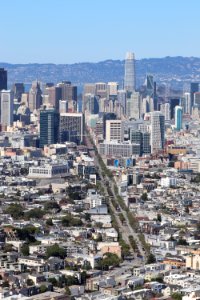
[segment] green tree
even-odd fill
[[[151,252],[148,256],[147,260],[147,264],[151,264],[156,262],[156,258],[155,257]]]
[[[47,289],[46,285],[42,284],[40,287],[40,292],[43,293],[47,291]]]
[[[58,282],[56,278],[50,278],[47,280],[51,283],[52,283],[53,286],[57,286],[58,284]]]
[[[110,253],[105,253],[103,258],[99,263],[97,267],[99,269],[101,269],[108,270],[110,266],[114,267],[118,267],[120,263],[121,260],[120,259],[116,254]]]
[[[27,220],[32,219],[42,219],[45,213],[44,211],[39,208],[35,208],[33,209],[32,209],[25,214],[25,218],[29,219]]]
[[[44,206],[44,210],[47,211],[56,210],[60,210],[60,208],[59,203],[58,205],[56,201],[49,201],[45,203]]]
[[[71,293],[71,292],[68,286],[67,287],[66,285],[65,290],[66,295],[69,295],[70,297]]]
[[[20,240],[23,240],[27,242],[28,243],[34,243],[36,241],[35,236],[36,232],[37,234],[38,229],[32,225],[28,225],[23,228],[16,228],[16,231],[18,236]]]
[[[26,286],[30,286],[34,285],[34,283],[32,279],[27,279],[26,284],[28,285]]]
[[[17,203],[12,203],[6,208],[5,212],[6,214],[10,214],[14,219],[19,219],[23,217],[24,215],[24,213],[22,205]]]
[[[60,247],[59,246],[58,244],[54,244],[54,245],[47,247],[46,253],[47,257],[47,258],[52,257],[50,256],[64,258],[66,255],[66,250],[65,252],[64,248]]]
[[[46,220],[46,225],[49,226],[53,226],[53,222],[51,218],[50,218]]]
[[[147,201],[148,200],[148,196],[146,192],[142,194],[141,198],[143,201]]]
[[[182,295],[180,293],[176,292],[177,293],[174,293],[171,295],[172,299],[177,300],[182,300]]]
[[[13,251],[13,245],[11,244],[5,244],[4,247],[4,252],[9,252]]]
[[[162,218],[161,214],[157,214],[157,221],[162,222]]]
[[[29,245],[28,244],[24,244],[21,248],[21,252],[23,256],[29,256],[30,252],[29,254]]]

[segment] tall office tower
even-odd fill
[[[99,82],[95,84],[96,89],[95,94],[101,98],[107,98],[107,84],[103,82]]]
[[[86,93],[88,94],[84,94],[82,102],[82,111],[84,112],[86,111],[91,114],[98,114],[99,112],[99,97],[94,95],[95,94]]]
[[[107,86],[108,98],[111,96],[117,96],[118,88],[119,88],[119,84],[116,82],[108,82]]]
[[[44,89],[44,95],[47,95],[48,97],[48,101],[54,108],[55,106],[55,87],[53,86],[48,86],[47,83]]]
[[[106,123],[106,141],[112,141],[114,140],[119,142],[123,141],[122,131],[121,120],[107,120]]]
[[[4,68],[0,68],[0,91],[3,90],[7,90],[7,72]]]
[[[185,113],[187,114],[191,114],[191,97],[190,93],[186,92],[185,94],[184,92],[185,104]]]
[[[129,99],[128,97],[127,100],[127,116],[136,120],[138,120],[140,117],[140,96],[139,92],[132,92]]]
[[[128,52],[126,53],[125,64],[125,71],[124,82],[124,86],[125,90],[131,92],[135,91],[136,86],[135,69],[135,57],[134,53],[130,52]]]
[[[95,94],[96,90],[96,86],[95,83],[86,83],[85,85],[84,83],[83,94],[89,94],[87,93],[91,94]]]
[[[2,90],[1,93],[1,124],[5,131],[7,126],[12,126],[13,122],[13,106],[14,96],[13,91],[9,90]]]
[[[127,107],[126,102],[126,91],[124,90],[118,90],[117,97],[118,104],[119,102],[122,107],[123,109],[123,114],[126,115],[126,111]]]
[[[146,79],[146,83],[147,93],[148,96],[153,98],[154,90],[154,86],[153,75],[147,75]]]
[[[191,103],[191,109],[194,105],[194,93],[199,92],[199,83],[193,82],[190,84],[190,89]]]
[[[163,115],[164,115],[166,123],[168,121],[170,121],[170,103],[166,102],[168,103],[162,103],[160,106],[160,110]]]
[[[60,99],[65,100],[71,101],[69,100],[77,101],[77,86],[72,85],[70,81],[63,81],[56,86],[61,87],[62,91],[62,98]]]
[[[151,136],[149,132],[143,132],[142,135],[142,154],[147,154],[151,153],[151,147],[150,143],[151,139]]]
[[[74,142],[78,144],[79,144],[83,141],[84,127],[84,114],[82,113],[61,113],[60,116],[60,125],[59,132],[60,142],[71,141],[69,142]]]
[[[106,121],[109,120],[116,120],[116,114],[114,113],[103,113],[103,137],[105,140],[106,136]]]
[[[174,99],[170,99],[170,103],[171,113],[170,118],[173,119],[175,118],[175,107],[180,105],[180,99],[178,98],[172,98]]]
[[[68,112],[68,101],[66,100],[60,100],[59,103],[59,113],[64,113]]]
[[[26,106],[28,107],[28,102],[29,104],[28,99],[29,93],[23,93],[21,96],[21,103],[22,103]]]
[[[179,131],[182,129],[182,120],[183,110],[181,106],[176,106],[175,109],[175,129]]]
[[[99,97],[94,95],[95,94],[85,94],[84,101],[85,101],[84,106],[85,104],[85,110],[90,114],[98,114],[99,112]]]
[[[154,153],[160,150],[164,149],[165,135],[165,121],[164,116],[161,112],[157,111],[155,111],[150,113],[151,129],[151,153]]]
[[[54,144],[58,142],[59,132],[59,115],[54,108],[50,109],[44,109],[40,110],[40,148],[43,148],[45,144],[46,145],[50,144]]]
[[[154,106],[154,110],[157,111],[158,109],[158,100],[157,89],[157,85],[155,81],[154,84],[154,89],[153,96]]]
[[[130,132],[130,137],[131,143],[140,145],[140,155],[144,154],[148,154],[151,153],[150,138],[150,133],[148,132],[143,132],[139,130],[131,129]]]
[[[200,108],[200,92],[195,92],[194,95],[194,99],[193,106]]]
[[[35,110],[39,109],[42,104],[42,91],[40,87],[40,83],[38,81],[34,81],[36,82],[33,82],[31,88],[29,92],[29,108],[32,113]]]
[[[25,91],[25,88],[23,83],[15,83],[12,88],[12,89],[14,93],[14,97],[16,100],[17,98],[20,103],[22,95]]]

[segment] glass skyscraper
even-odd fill
[[[55,109],[44,109],[40,111],[40,148],[43,148],[44,146],[45,145],[54,144],[58,142],[59,136],[59,115],[56,111]]]
[[[180,131],[182,128],[182,118],[183,110],[181,106],[176,106],[175,109],[175,126],[176,130]]]
[[[136,84],[135,81],[135,57],[134,53],[130,52],[128,52],[126,53],[125,64],[125,68],[124,85],[124,89],[127,91],[131,92],[135,91]]]

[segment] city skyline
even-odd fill
[[[145,1],[136,1],[126,0],[125,2],[112,0],[108,2],[104,0],[100,2],[95,1],[95,4],[89,0],[82,1],[78,0],[71,2],[66,1],[44,0],[37,6],[34,1],[30,0],[27,6],[27,1],[21,0],[14,3],[10,0],[1,3],[1,11],[6,12],[1,15],[0,25],[3,29],[1,38],[3,47],[0,50],[0,61],[11,63],[63,63],[92,62],[103,61],[107,59],[124,59],[124,54],[128,51],[134,52],[137,59],[152,57],[179,56],[192,56],[199,57],[199,47],[197,38],[199,25],[198,13],[200,6],[199,1],[194,0],[192,5],[187,1],[179,1],[173,2],[172,0],[162,3],[156,0],[152,3]],[[190,22],[186,22],[189,15],[191,15]],[[9,18],[6,17],[9,10]]]

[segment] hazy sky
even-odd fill
[[[0,0],[0,62],[23,63],[36,62],[41,63],[50,62],[55,63],[94,62],[109,59],[123,59],[126,51],[134,51],[137,59],[142,58],[172,56],[200,56],[200,0]]]

